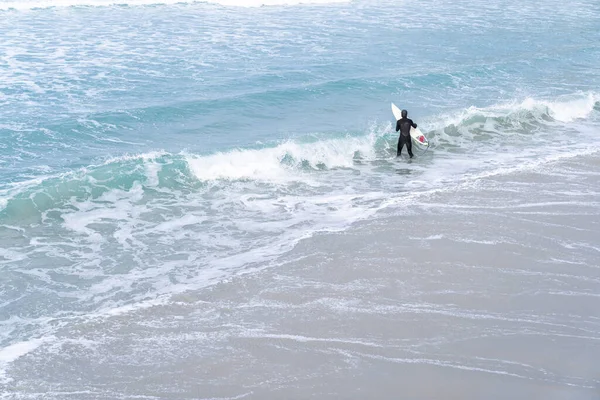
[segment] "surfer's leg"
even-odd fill
[[[398,141],[397,150],[397,156],[398,158],[401,154],[402,149],[404,144],[402,138],[401,134]]]
[[[410,157],[411,158],[413,157],[412,148],[412,141],[410,137],[409,136],[406,142],[407,149]]]

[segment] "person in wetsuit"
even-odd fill
[[[396,132],[400,131],[397,150],[397,156],[398,158],[401,154],[402,149],[405,143],[406,144],[409,155],[411,159],[413,157],[412,148],[412,143],[411,139],[410,132],[411,127],[417,128],[417,124],[412,121],[412,120],[407,118],[407,110],[402,110],[401,113],[402,118],[397,121],[396,128]]]

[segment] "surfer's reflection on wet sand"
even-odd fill
[[[411,169],[403,168],[398,168],[400,169],[395,169],[396,174],[401,175],[408,175],[412,173],[412,171]]]

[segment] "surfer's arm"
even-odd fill
[[[415,123],[411,120],[411,126],[416,129],[417,128],[417,124]]]
[[[401,120],[397,120],[396,127],[396,131],[397,133],[400,129],[400,125],[399,121]]]

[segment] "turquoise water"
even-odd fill
[[[78,340],[76,332],[57,340],[60,331],[76,324],[171,303],[174,296],[199,290],[239,275],[275,266],[279,257],[316,232],[342,232],[358,221],[382,219],[381,211],[422,201],[422,195],[554,161],[585,156],[598,160],[600,123],[600,4],[596,1],[457,1],[360,1],[313,4],[283,4],[258,7],[260,2],[181,2],[170,4],[74,1],[69,3],[0,0],[0,363],[4,383],[20,379],[12,364],[41,353],[63,340]],[[396,159],[391,101],[406,109],[432,143],[427,153],[418,148],[415,160]]]

